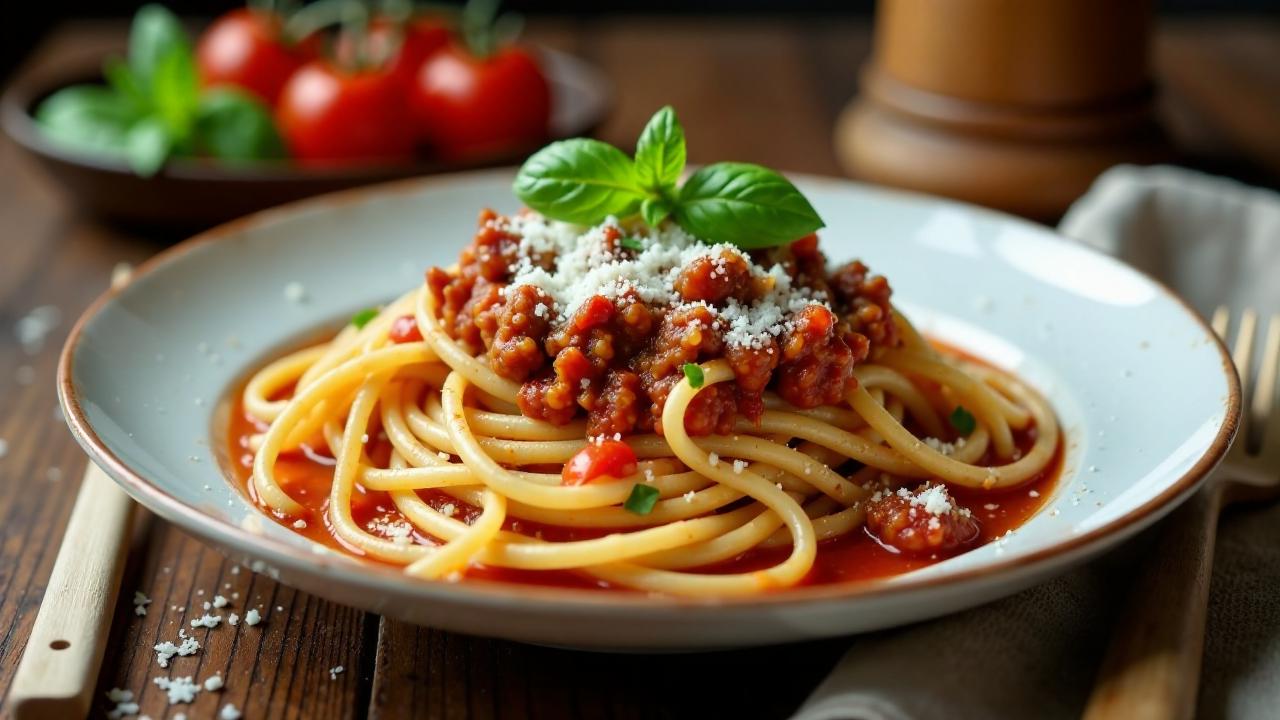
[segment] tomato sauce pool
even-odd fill
[[[332,474],[332,459],[318,453],[294,451],[282,454],[276,464],[276,478],[286,493],[305,508],[303,515],[271,515],[278,523],[318,543],[353,556],[364,557],[364,552],[343,542],[330,528],[327,511]],[[900,574],[939,562],[952,555],[912,555],[895,552],[883,546],[861,528],[846,535],[819,543],[815,564],[800,585],[824,585],[868,580]],[[1055,456],[1044,472],[1014,489],[986,491],[947,486],[953,498],[971,511],[980,524],[980,536],[968,549],[990,543],[1024,524],[1045,505],[1054,492],[1062,467],[1062,440],[1059,436]],[[245,414],[240,387],[234,397],[228,434],[230,466],[235,483],[258,507],[262,506],[250,480],[253,458],[248,439],[266,427]],[[509,582],[559,587],[590,588],[629,591],[571,571],[531,571],[476,565],[464,571],[467,580]],[[398,510],[387,492],[369,490],[357,485],[351,501],[354,521],[364,528],[412,527]],[[508,518],[504,529],[542,537],[550,541],[568,541],[609,535],[607,529],[573,529]],[[789,547],[766,550],[753,550],[736,558],[699,570],[712,573],[735,573],[767,568],[787,558]],[[453,504],[456,519],[470,521],[480,510],[438,491],[422,490],[417,495],[437,510]],[[367,447],[374,462],[385,463],[391,451],[389,441],[374,437]],[[1025,452],[1033,444],[1035,434],[1015,431],[1017,446]],[[413,530],[407,539],[416,544],[435,545],[437,540]],[[944,346],[943,351],[978,364],[982,361]]]

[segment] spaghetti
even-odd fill
[[[285,356],[254,373],[243,391],[243,411],[260,430],[245,441],[252,455],[251,488],[255,500],[284,524],[321,524],[343,547],[425,579],[458,579],[486,567],[533,573],[569,571],[599,585],[686,596],[742,596],[804,583],[827,544],[866,532],[889,553],[937,560],[982,542],[980,519],[958,498],[997,494],[1044,479],[1055,465],[1060,437],[1054,414],[1040,394],[1001,371],[935,351],[889,303],[889,284],[856,262],[829,273],[812,235],[786,247],[748,253],[731,246],[701,244],[673,225],[656,229],[610,220],[595,228],[574,227],[526,213],[508,219],[488,212],[456,268],[430,270],[425,283],[323,343]],[[277,466],[301,455],[327,467],[328,483],[322,518],[297,499]],[[369,493],[385,493],[395,512],[371,519],[356,510]],[[739,562],[748,557],[771,558],[767,565]]]

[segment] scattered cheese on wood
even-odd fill
[[[154,684],[166,692],[169,705],[193,702],[200,689],[191,676],[169,678],[161,676],[153,679]]]

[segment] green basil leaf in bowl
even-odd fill
[[[139,108],[135,104],[104,86],[82,85],[64,88],[45,99],[36,110],[35,117],[45,135],[56,144],[91,154],[119,156],[125,152],[130,130],[141,115]]]
[[[208,90],[200,100],[196,121],[197,153],[228,161],[242,161],[281,158],[287,153],[269,110],[259,101],[243,92],[228,88]]]
[[[127,159],[131,167],[136,174],[143,177],[151,177],[162,167],[174,145],[173,139],[164,123],[158,117],[152,116],[138,121],[131,127],[127,136],[125,150]]]
[[[190,43],[180,21],[172,12],[160,5],[150,4],[143,7],[135,14],[130,32],[128,52],[128,62],[143,87],[149,87],[163,59],[175,51],[191,54]]]

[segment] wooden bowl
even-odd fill
[[[0,99],[0,123],[8,135],[43,166],[49,175],[86,211],[105,220],[147,228],[188,231],[207,227],[269,207],[336,190],[413,176],[517,163],[538,147],[531,147],[475,163],[449,164],[429,159],[395,164],[373,164],[326,168],[303,167],[289,161],[267,162],[250,165],[229,165],[215,161],[187,158],[172,159],[154,177],[136,176],[123,160],[90,156],[48,141],[32,115],[39,102],[60,88],[77,83],[101,83],[101,58],[91,58],[59,68],[56,74],[27,74],[17,77]],[[598,69],[566,53],[544,48],[538,51],[552,91],[551,135],[553,139],[591,134],[607,116],[614,98],[613,86]]]

